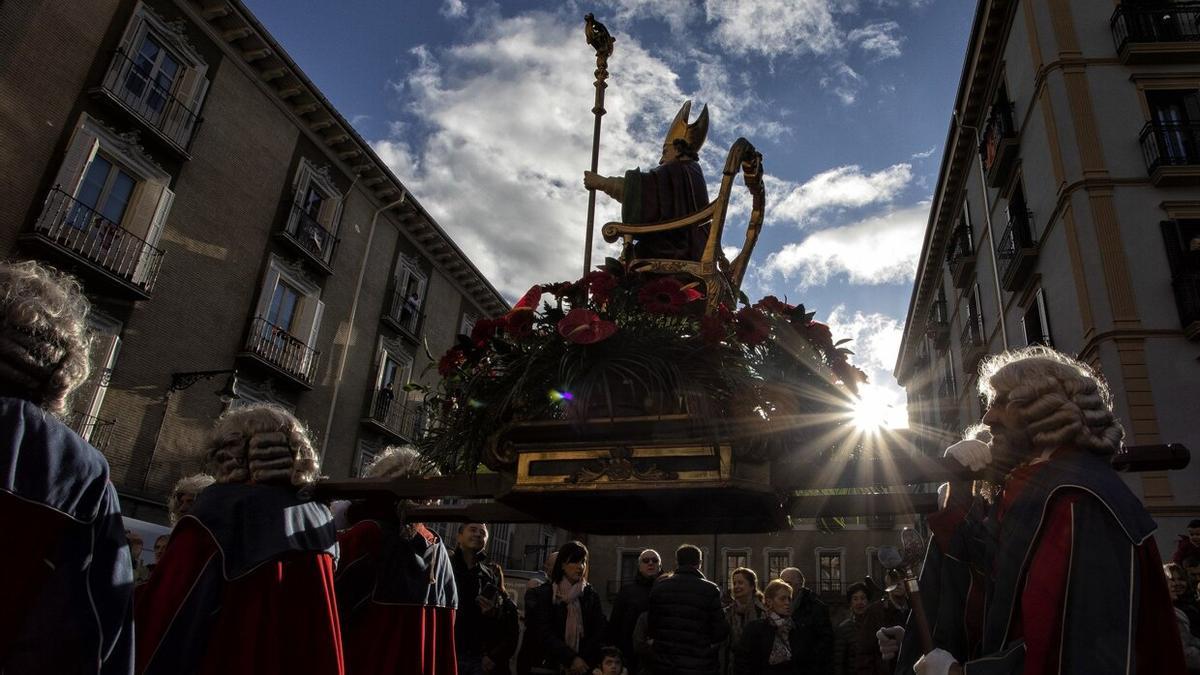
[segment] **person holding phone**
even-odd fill
[[[516,652],[519,631],[516,605],[509,596],[505,588],[502,568],[489,560],[485,552],[489,533],[485,523],[463,523],[458,529],[457,546],[450,558],[459,599],[459,606],[455,621],[455,641],[459,675],[507,675],[510,671],[509,661]]]

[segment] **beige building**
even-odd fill
[[[435,357],[477,318],[504,312],[506,302],[240,1],[98,0],[79,3],[2,3],[0,12],[0,255],[41,258],[78,275],[94,305],[96,375],[73,400],[72,425],[107,454],[126,515],[162,521],[164,496],[179,476],[197,470],[205,431],[226,406],[266,400],[290,408],[310,426],[329,476],[348,477],[384,445],[410,441],[421,433],[424,414],[402,385],[431,378],[425,344]]]
[[[1182,443],[1200,452],[1200,261],[1200,11],[1186,4],[1084,0],[996,0],[978,5],[953,112],[896,370],[897,379],[907,389],[912,426],[928,431],[927,451],[939,452],[944,442],[981,417],[975,376],[981,357],[1008,348],[1043,342],[1097,366],[1110,383],[1129,444]],[[1200,461],[1183,471],[1131,475],[1126,478],[1159,522],[1158,545],[1168,557],[1187,520],[1200,515]]]

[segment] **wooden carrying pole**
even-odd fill
[[[592,109],[594,116],[594,126],[590,170],[595,174],[598,170],[598,156],[602,117],[605,113],[604,96],[608,74],[607,61],[613,50],[614,39],[603,24],[596,22],[592,13],[585,16],[585,31],[588,44],[596,49],[595,92],[594,105]],[[585,275],[590,271],[595,217],[596,189],[589,189],[583,273]]]

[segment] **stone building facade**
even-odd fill
[[[1200,66],[1200,10],[1189,5],[1164,2],[1095,2],[1091,0],[1001,0],[978,5],[950,125],[895,374],[907,391],[912,425],[925,432],[927,449],[933,453],[981,415],[976,378],[979,361],[988,354],[1037,342],[1074,354],[1098,368],[1110,383],[1129,444],[1181,443],[1200,450],[1200,342]],[[1130,475],[1127,480],[1159,521],[1159,548],[1170,552],[1188,519],[1200,516],[1200,462],[1183,471]]]

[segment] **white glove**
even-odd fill
[[[900,626],[883,627],[875,633],[881,655],[884,660],[893,660],[897,655],[905,633],[904,628]]]
[[[950,492],[950,484],[947,482],[942,484],[938,487],[937,496],[938,509],[944,509],[948,501]]]
[[[971,439],[957,442],[946,449],[944,456],[956,459],[959,463],[973,471],[981,470],[991,463],[992,459],[990,447],[982,441]]]
[[[914,665],[914,672],[918,675],[948,675],[951,667],[958,663],[951,654],[943,649],[937,648],[920,658]]]

